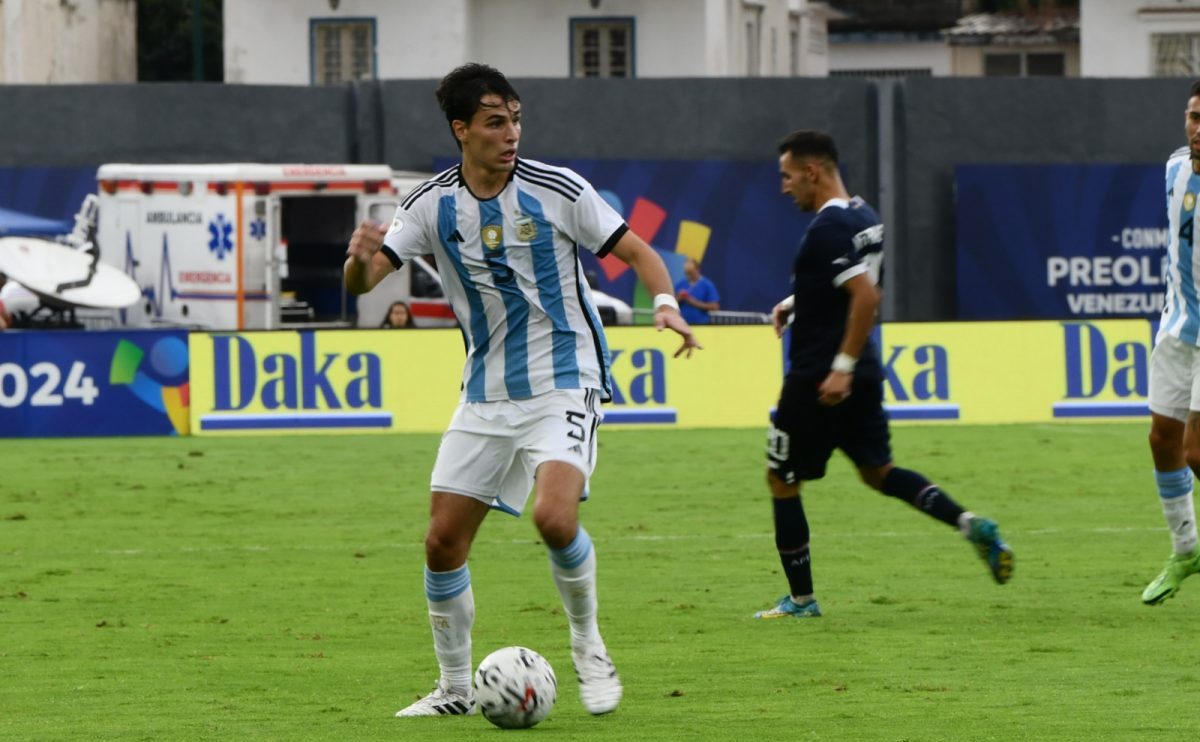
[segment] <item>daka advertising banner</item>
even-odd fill
[[[189,361],[186,331],[154,331],[94,332],[56,330],[0,333],[0,437],[26,437],[160,435],[186,435],[189,431]]]
[[[1127,318],[1156,318],[1163,308],[1168,232],[1167,226],[1165,165],[964,165],[956,168],[957,318],[967,320]]]
[[[453,329],[355,330],[194,333],[190,334],[192,430],[197,434],[376,432],[443,432],[459,400],[464,357],[462,333]],[[603,407],[605,424],[656,425],[686,427],[766,427],[781,381],[782,351],[771,327],[761,326],[711,326],[696,332],[705,347],[690,359],[673,357],[679,346],[678,335],[645,327],[606,328],[611,364],[612,401]]]
[[[1156,323],[1143,320],[1091,320],[1087,321],[900,323],[883,325],[876,335],[884,368],[885,405],[893,421],[953,421],[967,423],[1003,423],[1148,418],[1149,363]]]

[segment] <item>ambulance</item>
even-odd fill
[[[142,297],[136,305],[115,312],[112,323],[124,327],[172,326],[206,330],[249,330],[380,326],[392,300],[409,302],[418,326],[450,326],[455,324],[434,266],[424,261],[412,261],[369,294],[358,298],[345,292],[342,274],[346,247],[353,229],[366,217],[388,225],[400,198],[429,177],[428,173],[394,172],[386,165],[291,164],[237,164],[194,165],[105,164],[97,172],[99,205],[96,237],[102,261],[123,271],[138,284]]]

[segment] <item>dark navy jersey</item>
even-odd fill
[[[842,285],[856,275],[867,273],[877,285],[882,273],[883,226],[875,210],[859,197],[848,199],[834,199],[826,203],[818,212],[801,241],[793,272],[794,317],[791,329],[790,362],[791,375],[819,380],[827,375],[843,340],[849,307],[849,294]],[[868,338],[855,371],[855,379],[879,379],[882,371],[874,343]]]

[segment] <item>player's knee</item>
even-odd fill
[[[534,523],[546,544],[554,548],[561,548],[571,542],[574,538],[577,528],[576,520],[573,514],[562,509],[540,504],[534,508],[533,518]]]
[[[766,479],[768,487],[773,497],[778,498],[784,498],[795,497],[799,491],[799,482],[795,481],[790,482],[782,475],[774,469],[768,468],[766,474]]]
[[[426,534],[425,545],[427,564],[433,571],[445,571],[456,568],[462,564],[466,559],[469,541],[460,534],[432,529]]]
[[[894,465],[889,464],[881,467],[859,467],[858,471],[861,479],[865,484],[875,490],[882,492],[885,478]]]

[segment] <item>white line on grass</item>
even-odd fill
[[[292,544],[283,546],[249,545],[183,546],[171,551],[182,553],[305,551],[380,550],[403,550],[421,548],[421,542],[379,544],[371,546],[347,544]],[[1091,528],[1045,528],[1016,531],[1005,531],[1010,537],[1014,534],[1020,537],[1071,534],[1104,534],[1161,532],[1164,527],[1095,527]],[[701,540],[712,541],[714,536],[702,534],[637,534],[633,535],[611,535],[603,538],[603,542],[664,542]],[[849,532],[823,532],[820,538],[832,540],[855,540],[881,538],[926,538],[925,531],[895,531]],[[94,554],[118,556],[134,556],[168,552],[165,550],[150,551],[142,549],[97,549]],[[489,545],[538,543],[535,538],[480,540],[475,543]],[[731,534],[724,537],[731,539],[765,540],[773,537],[773,532]]]

